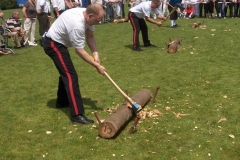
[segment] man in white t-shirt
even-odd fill
[[[37,0],[36,8],[37,12],[37,19],[39,22],[39,33],[40,37],[39,42],[40,40],[40,44],[42,47],[42,40],[41,38],[46,31],[50,28],[50,21],[49,17],[51,13],[51,9],[50,2],[47,0]]]
[[[61,14],[65,11],[66,7],[65,2],[64,0],[51,0],[53,9],[53,11],[55,18],[58,18],[60,14]]]
[[[104,11],[101,5],[97,4],[92,4],[85,8],[75,8],[67,10],[60,15],[54,22],[48,31],[45,35],[43,46],[45,52],[53,61],[60,74],[59,82],[58,86],[57,99],[56,107],[60,108],[61,107],[69,106],[70,108],[71,121],[84,124],[94,123],[94,121],[87,118],[84,114],[84,109],[82,99],[79,88],[78,80],[78,76],[71,59],[69,54],[68,47],[74,47],[76,54],[80,57],[85,61],[95,67],[99,73],[104,75],[106,69],[101,65],[96,45],[94,34],[94,25],[98,24],[102,19],[104,15]],[[85,44],[85,40],[92,53],[93,58],[84,50]]]
[[[151,44],[148,38],[148,29],[145,20],[149,22],[157,25],[161,27],[162,23],[154,20],[155,19],[150,18],[150,14],[151,12],[155,13],[158,19],[166,20],[166,18],[161,15],[159,10],[158,8],[162,2],[161,0],[153,0],[151,1],[142,2],[135,6],[130,9],[128,16],[129,19],[133,28],[133,50],[136,51],[142,51],[142,49],[140,47],[139,37],[139,33],[141,30],[144,46],[146,47],[153,46],[155,46]]]

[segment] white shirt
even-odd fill
[[[88,29],[92,31],[94,31],[94,26],[91,26],[87,25],[84,17],[83,12],[87,9],[85,8],[73,8],[68,10],[67,10],[61,14],[61,16],[56,19],[48,31],[46,35],[48,37],[57,42],[62,44],[67,47],[71,47],[72,46],[75,48],[84,48],[85,46],[85,31]]]
[[[157,9],[152,9],[151,6],[151,2],[153,1],[145,1],[147,2],[142,2],[135,6],[130,9],[130,11],[134,13],[138,18],[145,18],[145,16],[147,17],[151,17],[150,16],[151,11],[157,15],[159,14],[159,10],[156,8]]]
[[[37,0],[36,9],[38,13],[42,13],[39,11],[41,8],[41,6],[44,6],[44,8],[43,12],[46,13],[50,13],[51,11],[51,9],[50,4],[48,0]]]
[[[57,7],[59,12],[61,10],[62,11],[66,9],[65,2],[64,0],[51,0],[52,4],[52,7],[55,8]]]

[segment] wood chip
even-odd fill
[[[230,134],[229,136],[230,138],[234,138],[236,137],[232,134]]]
[[[217,123],[220,123],[227,120],[225,117],[224,117],[220,119]]]
[[[170,111],[171,109],[172,108],[168,106],[166,107],[165,108],[166,111]]]
[[[162,114],[159,110],[155,109],[154,108],[153,112],[158,115],[162,115]]]

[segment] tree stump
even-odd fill
[[[133,114],[132,110],[128,108],[128,103],[126,100],[124,103],[113,112],[112,112],[110,116],[102,122],[99,126],[99,135],[104,138],[111,138],[115,136],[120,130],[122,126],[132,118]],[[134,101],[139,105],[142,107],[146,105],[146,103],[150,100],[151,96],[151,94],[150,90],[146,89],[142,89],[130,98]]]

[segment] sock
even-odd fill
[[[175,25],[174,24],[174,20],[171,20],[171,26]]]
[[[173,20],[173,25],[176,25],[176,20]]]

